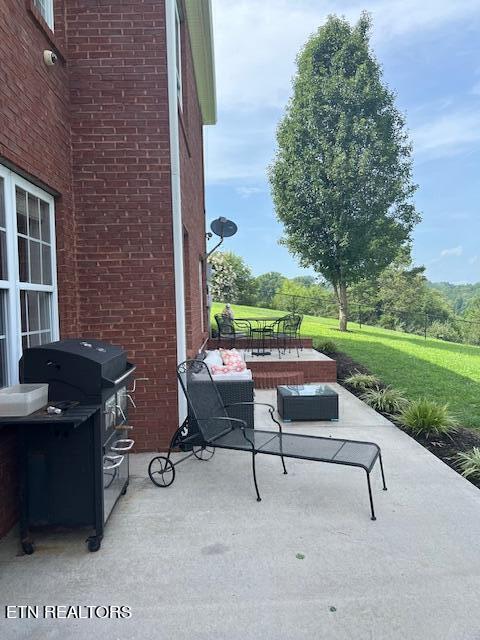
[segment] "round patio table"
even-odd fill
[[[264,356],[271,355],[271,351],[267,349],[267,341],[271,342],[274,334],[274,329],[272,325],[281,318],[279,317],[243,317],[234,319],[236,320],[250,324],[250,337],[257,340],[257,348],[254,350],[252,345],[252,355],[257,356]],[[257,326],[252,327],[253,322]]]

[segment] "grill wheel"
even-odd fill
[[[99,536],[92,536],[87,539],[87,547],[90,552],[95,552],[99,550],[101,546],[101,537]]]

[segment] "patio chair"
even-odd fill
[[[230,341],[230,348],[234,348],[236,344],[236,340],[239,338],[247,338],[249,341],[251,337],[251,325],[246,321],[237,321],[232,318],[229,318],[220,314],[214,315],[217,326],[217,337],[219,347],[221,342],[226,339]],[[249,346],[249,343],[246,344],[246,350]]]
[[[292,458],[322,462],[361,468],[366,472],[369,500],[372,520],[376,520],[370,478],[370,474],[377,460],[379,462],[384,491],[386,487],[380,447],[375,443],[288,433],[283,433],[281,425],[274,417],[274,406],[263,403],[236,403],[225,405],[205,363],[195,360],[188,360],[177,366],[177,374],[195,420],[181,426],[173,436],[167,456],[156,456],[150,462],[148,472],[153,483],[160,487],[170,486],[175,478],[175,466],[194,455],[199,459],[206,460],[213,456],[216,448],[244,451],[251,455],[253,479],[258,502],[261,500],[256,475],[256,456],[260,454],[277,456],[281,458],[284,474],[286,474],[285,458]],[[248,427],[246,422],[228,415],[227,408],[240,404],[249,404],[268,406],[270,416],[278,431],[262,430]],[[174,463],[171,459],[172,448],[182,448],[186,445],[193,445],[193,452]]]
[[[303,316],[296,314],[290,314],[279,319],[272,325],[273,329],[273,335],[278,349],[279,357],[282,349],[284,354],[293,347],[296,349],[297,357],[299,357],[299,349],[303,349],[300,337],[300,328],[303,320]]]

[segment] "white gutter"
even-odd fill
[[[166,0],[166,28],[168,91],[170,146],[172,207],[172,221],[174,257],[176,324],[177,362],[180,363],[186,359],[186,331],[185,308],[184,263],[183,252],[183,234],[181,198],[180,163],[179,138],[179,126],[176,77],[176,48],[175,44],[176,32],[175,16],[176,12],[176,0]],[[188,413],[186,400],[179,384],[178,387],[178,401],[179,425],[184,421]]]
[[[203,124],[210,125],[216,123],[217,117],[214,49],[211,0],[185,0],[185,7],[193,60],[198,97],[202,114]]]

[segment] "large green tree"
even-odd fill
[[[411,147],[404,129],[404,119],[395,106],[394,95],[382,81],[382,71],[369,46],[370,18],[365,13],[354,27],[344,19],[333,16],[311,37],[298,57],[293,95],[277,131],[278,151],[269,172],[276,213],[285,228],[284,242],[304,267],[311,267],[332,284],[338,304],[340,330],[346,330],[348,318],[348,286],[361,280],[375,276],[394,260],[402,246],[408,243],[413,226],[419,219],[411,200],[415,187],[411,179]]]
[[[446,331],[446,323],[454,323],[454,314],[452,306],[445,296],[438,291],[431,288],[426,278],[424,266],[414,266],[409,251],[402,251],[393,262],[376,277],[362,281],[349,288],[349,296],[357,317],[367,324],[381,325],[388,328],[423,334],[426,325],[437,322],[436,331],[443,335]],[[459,332],[452,326],[451,334]]]
[[[271,307],[273,299],[278,290],[280,289],[285,278],[286,277],[278,272],[269,272],[256,277],[257,293],[257,304],[261,307]]]
[[[296,278],[290,280],[285,278],[280,289],[277,292],[273,300],[273,304],[274,308],[303,314],[329,316],[334,306],[331,292],[319,284],[304,284]]]

